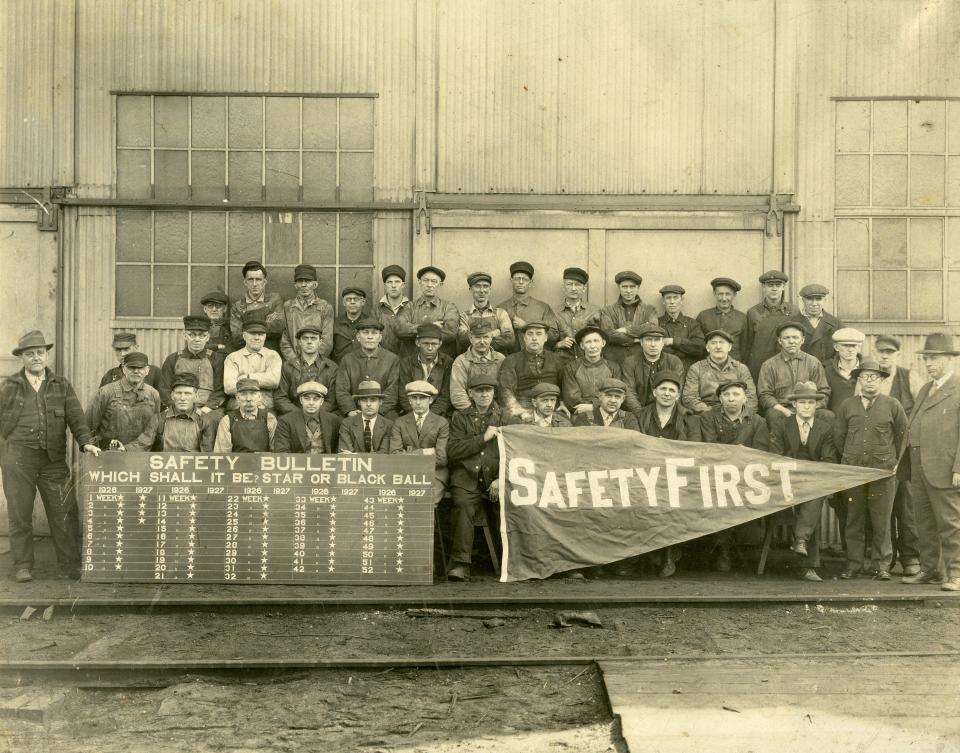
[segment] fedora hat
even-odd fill
[[[365,380],[360,382],[355,392],[352,396],[355,400],[364,397],[373,397],[382,399],[385,397],[379,382],[372,380]]]
[[[794,401],[804,399],[810,399],[819,400],[823,397],[818,391],[817,385],[811,381],[804,381],[802,382],[797,382],[790,393],[786,396],[785,400]]]
[[[877,360],[871,357],[864,357],[861,360],[857,368],[850,371],[852,379],[857,379],[863,371],[872,371],[877,373],[884,379],[888,378],[890,375],[881,368]]]
[[[26,349],[38,347],[43,347],[49,350],[53,347],[53,343],[47,343],[42,332],[38,330],[33,330],[20,337],[18,341],[17,347],[12,350],[12,355],[18,356]]]
[[[958,351],[954,348],[952,335],[942,332],[935,332],[927,336],[925,341],[924,348],[917,352],[921,355],[944,355],[955,356],[960,355],[960,351]]]

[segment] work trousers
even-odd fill
[[[960,578],[960,490],[953,488],[940,488],[930,485],[915,456],[912,486],[916,517],[919,533],[921,569],[930,573],[944,573],[947,578]],[[943,568],[941,572],[941,559]]]
[[[892,549],[890,527],[896,489],[896,478],[888,477],[847,491],[846,547],[847,569],[857,572],[864,566],[867,520],[869,519],[871,534],[871,565],[874,570],[887,569],[892,557]]]
[[[45,450],[32,448],[14,443],[7,443],[0,466],[9,522],[9,538],[15,569],[26,568],[33,569],[34,563],[33,509],[36,495],[39,489],[55,548],[59,569],[63,572],[79,569],[80,560],[80,532],[78,510],[67,464],[63,460],[53,461]]]
[[[475,533],[475,524],[478,514],[483,514],[483,505],[487,503],[488,498],[486,493],[479,488],[469,490],[456,486],[451,486],[451,492],[453,507],[451,518],[451,543],[450,560],[454,563],[471,564],[472,552]]]
[[[800,566],[806,568],[817,568],[821,565],[820,556],[820,520],[823,503],[825,498],[817,498],[798,505],[794,507],[794,532],[796,540],[802,539],[807,542],[808,555],[801,559]]]
[[[919,565],[920,561],[920,545],[911,483],[899,480],[894,501],[893,517],[891,523],[891,533],[893,556],[890,566],[898,559],[903,568]]]

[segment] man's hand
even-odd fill
[[[361,412],[357,409],[351,411],[347,414],[349,418],[350,417],[351,417],[360,413]]]
[[[492,440],[500,434],[500,428],[495,426],[489,426],[486,430],[483,436],[484,442],[488,442]]]
[[[118,439],[114,439],[109,442],[108,449],[112,451],[126,451],[123,445]]]
[[[557,348],[566,349],[573,348],[575,344],[573,338],[568,336],[563,338],[556,343],[555,347]]]
[[[429,447],[427,448],[423,448],[421,449],[421,453],[428,456],[432,456],[435,455],[435,448]]]
[[[207,406],[202,406],[198,411],[201,415],[205,415],[211,412],[211,408]]]
[[[793,415],[792,411],[786,407],[782,405],[778,404],[773,409],[785,416],[788,417],[794,416]]]
[[[663,345],[666,346],[672,345],[674,342],[674,338],[672,337],[667,337],[663,338]]]
[[[592,412],[594,407],[592,403],[581,403],[576,405],[574,411],[575,414],[579,414]]]
[[[518,317],[514,317],[512,320],[513,325],[517,330],[525,326],[526,322],[522,319]]]
[[[91,454],[96,457],[100,455],[102,451],[97,445],[91,444],[87,444],[82,446],[82,451]]]

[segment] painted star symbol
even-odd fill
[[[265,556],[264,555],[261,559],[262,564],[266,564],[268,562],[268,558]]]
[[[118,495],[118,500],[122,502],[124,499],[123,493]]]
[[[195,513],[196,508],[196,504],[193,502],[191,502],[190,507],[191,514]],[[196,499],[195,495],[192,499]]]
[[[403,572],[403,568],[400,566],[396,567],[396,573],[401,573]]]
[[[398,545],[402,545],[403,540],[403,536],[402,533],[400,533],[397,538]]]
[[[193,556],[189,556],[188,559],[189,567],[192,567],[192,563],[194,562],[194,558]]]
[[[334,565],[335,564],[335,560],[332,556],[328,561],[329,566],[330,565]]]
[[[194,574],[192,572],[188,572],[187,577],[188,579],[192,579]]]
[[[335,572],[335,569],[332,565],[328,567],[328,572],[332,573]]]
[[[142,517],[138,519],[138,523],[142,525],[145,525],[145,518]]]
[[[147,498],[145,494],[141,494],[140,493],[139,498],[141,502],[145,502]]]
[[[122,558],[121,556],[117,556],[115,561],[118,563],[120,563],[122,562]]]
[[[260,577],[262,578],[260,579],[267,579],[267,577],[268,577],[266,572],[262,572]]]
[[[196,502],[197,500],[197,496],[192,494],[190,498],[192,502]],[[191,505],[191,507],[195,507],[195,505]]]
[[[115,567],[116,570],[122,570],[122,568],[121,564],[117,564]]]
[[[335,540],[335,534],[331,533],[329,537],[330,542],[333,543]]]

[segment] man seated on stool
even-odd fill
[[[452,530],[451,565],[447,573],[448,580],[461,581],[469,578],[476,517],[479,507],[488,502],[488,490],[499,474],[499,450],[496,442],[502,417],[500,406],[495,402],[496,376],[481,370],[470,377],[467,385],[472,407],[457,412],[451,419],[448,449],[448,462],[452,468],[450,478],[453,507],[451,526]]]
[[[446,419],[431,412],[429,408],[439,392],[432,384],[423,380],[417,380],[406,385],[405,390],[411,406],[411,412],[402,416],[395,421],[392,427],[389,446],[391,453],[415,453],[435,457],[435,486],[434,505],[438,505],[444,494],[448,478],[447,465],[447,447],[449,435],[449,425]]]
[[[230,411],[220,420],[214,446],[214,453],[269,452],[272,446],[278,421],[272,412],[261,406],[261,385],[257,380],[247,375],[240,375],[236,383],[236,396],[238,408]]]
[[[199,379],[194,373],[181,372],[176,374],[170,382],[169,391],[170,406],[160,413],[156,435],[152,448],[156,452],[209,452],[213,450],[217,429],[217,417],[219,413],[202,412],[196,405],[199,388]]]
[[[507,417],[504,421],[504,425],[515,424],[525,424],[549,428],[570,427],[572,424],[567,416],[557,411],[557,407],[560,394],[560,388],[553,384],[541,382],[535,385],[530,392],[530,399],[532,403],[532,410],[519,416],[513,415]]]
[[[299,385],[296,392],[301,407],[284,415],[279,419],[273,445],[273,452],[320,454],[336,453],[339,427],[339,418],[328,411],[321,410],[328,391],[326,386],[318,382],[310,381]]]
[[[795,418],[776,422],[770,432],[770,452],[792,458],[814,461],[836,463],[837,457],[833,435],[833,415],[829,410],[816,408],[820,398],[815,382],[798,382],[787,398],[794,405]],[[820,546],[819,523],[824,498],[820,497],[803,503],[792,508],[794,515],[794,542],[790,549],[800,556],[801,578],[808,581],[822,582],[816,570],[820,565]],[[768,525],[774,525],[773,519],[767,518]]]
[[[600,382],[597,389],[597,405],[589,412],[580,412],[574,417],[573,426],[593,426],[618,428],[639,431],[639,426],[635,415],[621,409],[627,393],[627,385],[622,380],[615,378],[607,378]]]
[[[389,443],[393,425],[393,421],[379,413],[384,396],[380,383],[372,380],[367,380],[360,383],[353,397],[359,408],[359,412],[343,420],[340,425],[339,434],[339,453],[378,453],[385,454],[390,452]]]

